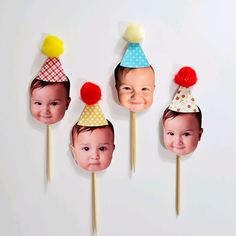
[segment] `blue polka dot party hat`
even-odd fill
[[[121,62],[120,65],[127,68],[140,68],[149,67],[150,65],[139,43],[143,40],[144,36],[144,32],[142,27],[138,24],[133,23],[128,25],[124,34],[124,37],[129,43],[126,50]]]

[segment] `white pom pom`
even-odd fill
[[[142,42],[142,41],[144,38],[144,31],[141,25],[133,23],[128,25],[124,34],[124,38],[129,42],[132,43],[138,43]]]

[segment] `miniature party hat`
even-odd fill
[[[174,98],[171,103],[169,107],[170,110],[178,112],[188,113],[199,112],[199,109],[196,103],[196,99],[192,96],[190,87],[194,85],[197,81],[197,76],[195,71],[190,67],[185,67],[181,68],[177,74],[176,74],[174,79],[176,83],[180,86],[177,91]]]
[[[129,24],[125,32],[124,37],[129,43],[126,50],[121,62],[120,65],[124,67],[131,68],[140,68],[149,67],[150,65],[147,60],[145,55],[140,45],[140,43],[143,39],[144,37],[144,33],[143,29],[140,25],[136,24]]]
[[[90,82],[86,82],[81,88],[80,93],[81,98],[86,104],[81,115],[77,124],[78,125],[90,127],[108,125],[107,119],[105,117],[99,105],[98,106],[98,101],[101,100],[101,90],[99,86],[95,84]]]
[[[44,55],[48,56],[48,57],[40,71],[36,78],[40,80],[51,82],[61,82],[68,81],[67,77],[64,72],[61,63],[59,59],[59,57],[64,51],[64,44],[62,40],[61,40],[57,37],[52,35],[48,35],[44,40],[41,50]]]

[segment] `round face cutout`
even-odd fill
[[[61,120],[64,116],[65,112],[68,108],[70,101],[70,99],[67,94],[66,89],[63,84],[58,82],[59,83],[52,83],[43,87],[39,87],[32,90],[31,95],[31,106],[30,104],[32,114],[35,119],[44,124],[49,125],[56,123]]]
[[[134,112],[141,111],[148,108],[152,105],[153,101],[153,95],[155,87],[155,78],[153,69],[150,67],[143,68],[131,68],[133,69],[126,68],[123,72],[119,73],[117,83],[117,91],[120,104],[124,107]]]
[[[163,131],[164,143],[167,149],[177,155],[186,155],[192,153],[196,148],[201,137],[202,133],[202,129],[200,126],[199,121],[194,113],[182,113],[175,117],[171,117],[163,120]]]
[[[71,150],[74,158],[77,164],[82,168],[88,171],[93,172],[101,171],[109,167],[112,159],[113,152],[115,147],[114,142],[114,134],[112,129],[108,126],[104,127],[99,127],[92,130],[87,129],[77,133],[74,132],[72,135],[73,143],[71,146]]]

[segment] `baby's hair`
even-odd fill
[[[121,66],[120,63],[116,66],[116,67],[114,71],[115,82],[115,86],[117,90],[120,82],[119,79],[123,74],[127,74],[130,70],[137,69],[139,68],[129,68]],[[155,75],[155,72],[152,66],[149,67],[152,69],[152,70]]]
[[[85,132],[91,131],[92,132],[96,129],[103,129],[107,127],[110,128],[113,134],[114,137],[114,128],[112,124],[109,120],[107,120],[108,124],[109,125],[99,126],[82,126],[77,124],[77,121],[76,123],[73,127],[71,133],[72,146],[73,144],[74,146],[74,136],[76,133],[77,137],[80,133]]]
[[[162,122],[164,126],[164,123],[166,120],[171,118],[172,119],[178,116],[186,114],[192,114],[197,118],[199,125],[200,128],[202,128],[202,113],[199,107],[198,106],[199,112],[187,113],[173,111],[168,108],[167,107],[163,114],[162,118]]]
[[[70,95],[70,82],[67,76],[67,81],[59,82],[55,82],[43,81],[36,78],[31,82],[30,89],[30,94],[32,95],[33,90],[39,88],[43,88],[47,86],[51,86],[60,83],[58,84],[62,84],[66,90],[66,92],[69,99]]]

